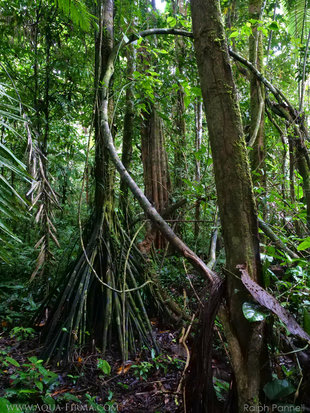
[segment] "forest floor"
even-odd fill
[[[147,412],[159,413],[183,411],[182,404],[182,394],[177,391],[185,365],[186,357],[186,352],[183,346],[178,343],[178,334],[170,330],[162,330],[154,326],[154,331],[160,347],[160,355],[150,354],[145,351],[123,365],[116,352],[112,350],[104,357],[97,350],[90,352],[80,351],[73,355],[73,360],[65,366],[53,361],[46,365],[40,361],[40,350],[39,335],[26,339],[10,335],[4,331],[0,336],[0,413],[10,412],[67,411],[130,412],[138,413]],[[4,396],[10,403],[24,406],[12,408],[10,404],[5,406]]]

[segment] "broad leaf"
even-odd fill
[[[310,237],[307,237],[297,248],[298,251],[302,251],[307,249],[310,248]]]
[[[271,400],[277,400],[285,397],[295,392],[295,389],[292,385],[288,380],[281,380],[277,379],[270,382],[269,382],[265,385],[263,389],[267,397]]]
[[[5,358],[5,360],[16,367],[20,367],[20,366],[19,362],[18,362],[14,359],[8,356]]]
[[[109,363],[105,360],[101,359],[98,359],[97,363],[97,367],[102,370],[104,374],[109,375],[111,371],[111,367]]]
[[[243,313],[246,319],[250,321],[251,322],[258,322],[264,320],[267,316],[267,314],[263,312],[260,306],[259,306],[255,303],[249,302],[245,302],[242,307]]]
[[[43,383],[40,381],[35,381],[35,383],[38,389],[42,392],[43,390]]]
[[[310,312],[305,309],[307,308],[303,308],[303,327],[306,332],[310,335]]]
[[[7,400],[3,398],[0,398],[0,411],[3,413],[8,413],[8,405],[10,405],[10,402]]]

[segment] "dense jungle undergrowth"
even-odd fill
[[[310,157],[309,152],[310,56],[310,5],[308,0],[35,0],[0,0],[0,413],[54,411],[227,413],[260,412],[310,412]]]

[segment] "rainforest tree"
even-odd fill
[[[102,0],[96,2],[78,0],[40,1],[0,1],[1,108],[0,184],[1,280],[5,288],[15,288],[10,280],[24,284],[19,295],[13,294],[0,304],[5,316],[0,328],[12,322],[16,296],[28,301],[37,312],[18,316],[33,320],[43,342],[43,359],[77,363],[90,352],[105,358],[122,360],[121,374],[136,369],[145,380],[149,368],[163,368],[159,360],[162,327],[173,332],[186,360],[170,407],[183,404],[188,412],[248,411],[274,402],[307,403],[310,383],[304,376],[310,358],[304,340],[309,340],[309,220],[310,214],[308,116],[309,35],[308,2],[283,2],[280,9],[276,2],[221,0],[173,0],[165,2],[165,11],[160,12],[156,1]],[[304,331],[289,314],[295,314]],[[171,357],[169,368],[178,362]],[[217,369],[219,358],[225,367]]]

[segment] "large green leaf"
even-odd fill
[[[18,242],[20,242],[19,238],[15,236],[13,232],[0,220],[0,230],[2,231],[6,234],[11,238]]]
[[[111,371],[111,367],[109,363],[105,360],[98,358],[97,365],[98,368],[102,370],[104,374],[109,375]]]
[[[8,413],[8,405],[10,405],[10,402],[7,400],[3,398],[0,398],[0,409],[1,413]]]
[[[21,168],[20,170],[26,175],[24,176],[30,177],[30,176],[26,171],[26,167],[4,144],[0,143],[0,156],[1,154],[4,160],[6,159],[14,162]],[[10,164],[8,165],[13,165],[11,164]],[[5,157],[3,156],[6,155]]]
[[[251,322],[258,322],[263,320],[268,316],[266,315],[269,315],[262,311],[262,307],[255,303],[251,302],[245,302],[242,307],[243,313],[246,319],[250,321]]]
[[[27,204],[26,200],[20,195],[18,193],[15,189],[9,182],[9,181],[0,174],[0,179],[12,192],[22,203]]]
[[[295,392],[295,388],[294,387],[288,380],[284,379],[285,380],[276,379],[266,384],[263,389],[268,399],[273,400],[278,400],[288,396],[294,392]]]
[[[303,327],[306,332],[310,335],[310,313],[304,306],[303,311]]]
[[[310,237],[308,237],[302,242],[301,243],[297,248],[298,251],[302,251],[307,249],[310,248]]]

